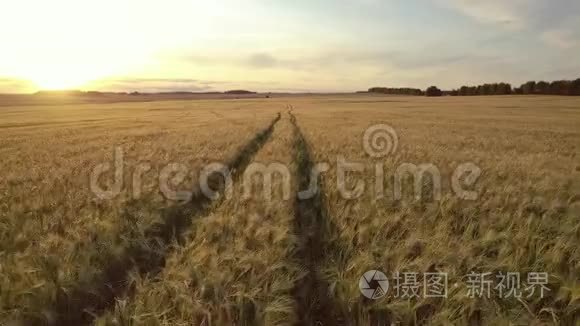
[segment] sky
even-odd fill
[[[113,91],[221,91],[240,88],[258,91],[285,92],[342,92],[364,90],[374,86],[425,88],[433,84],[445,89],[488,82],[509,82],[517,86],[528,80],[577,79],[580,74],[580,0],[230,0],[3,0],[0,12],[0,93],[32,92],[44,89],[71,89]]]

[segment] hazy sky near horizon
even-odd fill
[[[357,91],[373,86],[404,86],[424,88],[433,84],[445,88],[488,82],[507,81],[517,85],[527,80],[573,79],[580,77],[580,0],[570,0],[252,0],[140,0],[51,0],[6,0],[0,11],[0,92],[27,92],[43,89],[71,88],[110,91],[168,91],[172,90],[213,91],[241,88],[263,91]]]

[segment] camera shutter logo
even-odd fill
[[[359,280],[359,288],[364,297],[374,300],[380,299],[385,296],[388,292],[389,284],[388,280],[385,274],[380,271],[375,270],[371,270],[366,272]]]

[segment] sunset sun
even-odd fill
[[[92,85],[90,84],[120,74],[131,68],[131,59],[127,57],[107,55],[100,53],[93,54],[87,50],[80,51],[71,54],[70,51],[53,51],[52,55],[40,59],[35,62],[28,63],[27,65],[14,65],[13,71],[13,75],[17,76],[32,83],[40,90],[82,90]]]
[[[48,75],[31,77],[30,81],[34,83],[39,89],[44,90],[56,90],[77,89],[82,88],[82,86],[91,81],[91,78],[85,76],[72,74],[54,74],[52,75]]]

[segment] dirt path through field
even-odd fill
[[[65,293],[58,298],[56,306],[52,308],[56,317],[55,325],[77,325],[90,324],[95,316],[114,306],[116,298],[127,296],[127,277],[129,272],[136,269],[143,275],[154,275],[163,269],[167,255],[171,249],[171,244],[176,238],[179,242],[191,225],[192,219],[207,215],[209,209],[218,205],[199,191],[194,191],[194,196],[186,204],[177,204],[165,209],[161,213],[162,218],[160,222],[152,226],[144,232],[145,241],[132,241],[130,246],[124,249],[118,260],[112,262],[104,268],[102,278],[95,284],[90,284],[92,296],[87,296],[87,287],[78,290]],[[271,137],[275,126],[280,119],[280,113],[265,129],[258,133],[237,153],[226,164],[230,169],[234,180],[238,179],[253,157]],[[126,210],[126,218],[136,218],[131,216],[131,210],[130,203]],[[35,324],[34,320],[29,320],[26,324]]]
[[[294,128],[295,148],[295,153],[298,167],[297,172],[299,191],[310,189],[312,178],[317,178],[316,182],[318,190],[311,198],[302,199],[296,196],[295,209],[296,213],[295,230],[301,245],[297,253],[301,262],[308,271],[307,276],[297,283],[294,290],[294,296],[298,306],[298,315],[301,319],[300,325],[344,325],[344,319],[339,307],[335,303],[329,291],[329,285],[320,278],[317,264],[328,249],[326,240],[328,223],[322,199],[324,195],[321,191],[320,176],[312,173],[315,168],[308,145],[292,112],[290,110],[289,115]]]

